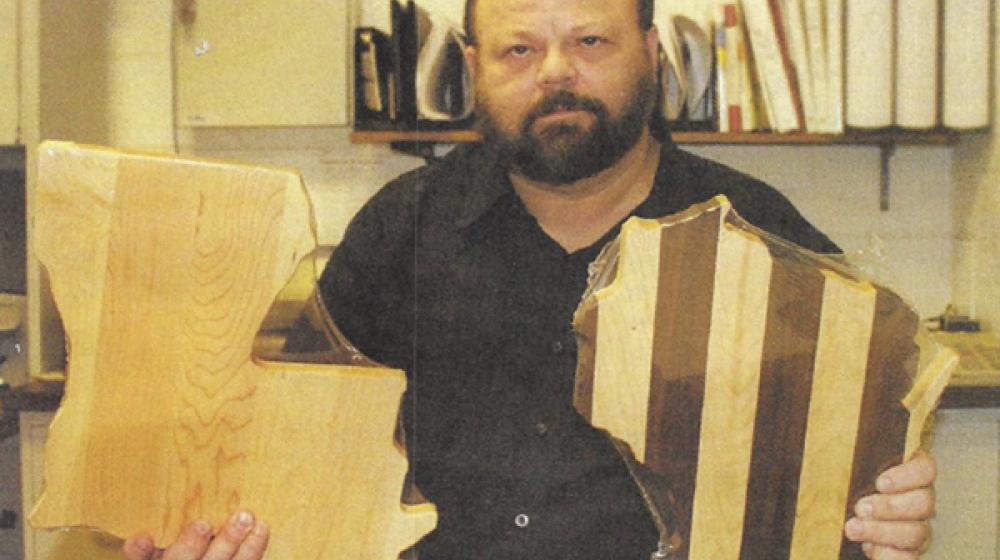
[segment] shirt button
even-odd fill
[[[544,436],[548,433],[549,427],[544,422],[539,422],[535,424],[534,428],[536,432],[539,436]]]
[[[527,527],[530,523],[530,519],[528,515],[524,514],[520,514],[516,516],[514,521],[516,526],[523,529]]]
[[[564,350],[565,346],[562,341],[556,340],[550,345],[550,349],[552,354],[557,355],[561,354]]]

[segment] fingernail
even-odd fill
[[[257,536],[263,536],[268,532],[268,527],[264,521],[258,521],[253,530],[253,533]]]
[[[882,476],[877,479],[877,489],[881,492],[888,492],[892,490],[893,483],[891,479],[887,476]]]
[[[847,523],[845,529],[846,536],[850,539],[854,540],[858,540],[862,535],[862,524],[860,520],[856,518],[851,518]]]
[[[249,512],[241,511],[236,515],[235,519],[235,523],[239,528],[244,529],[249,528],[253,522],[252,516]]]
[[[863,500],[857,504],[856,511],[859,517],[867,519],[872,517],[873,513],[873,507],[871,503],[867,501]]]
[[[211,527],[205,520],[199,520],[194,523],[194,527],[197,533],[201,535],[208,535],[211,531]]]

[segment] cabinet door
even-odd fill
[[[177,122],[179,126],[325,126],[345,125],[348,121],[349,0],[289,0],[282,2],[267,0],[181,0],[176,3],[174,18],[177,104]]]
[[[18,54],[17,41],[18,37],[17,14],[17,0],[0,0],[0,145],[9,145],[17,143],[17,133],[19,114],[18,69]]]

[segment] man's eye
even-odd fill
[[[585,36],[580,41],[582,45],[589,46],[596,46],[603,43],[603,39],[598,36]]]
[[[526,55],[530,52],[530,48],[525,45],[516,45],[511,47],[507,51],[507,53],[516,57],[521,57]]]

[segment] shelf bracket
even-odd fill
[[[896,143],[891,141],[879,142],[880,162],[879,199],[880,212],[888,212],[890,208],[891,167],[891,160],[896,151]]]

